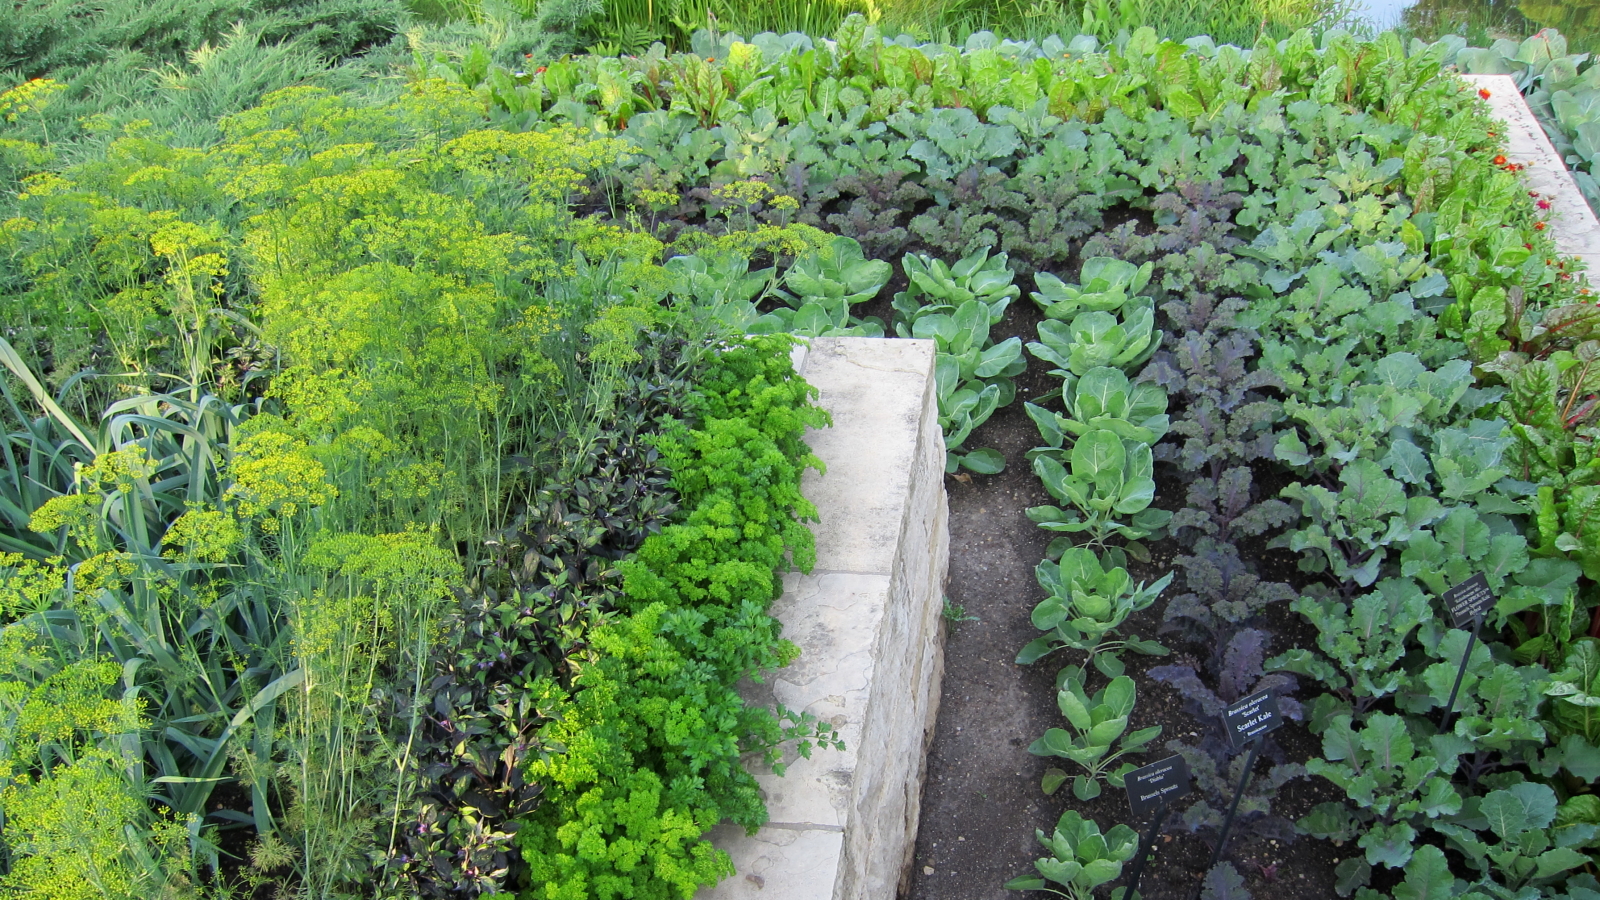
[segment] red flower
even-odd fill
[[[535,73],[540,74],[544,73],[547,69],[547,66],[541,66],[536,68]]]
[[[1530,250],[1530,252],[1533,248],[1533,245],[1530,243],[1525,243],[1524,245],[1525,249]]]
[[[1496,136],[1496,132],[1490,131],[1488,133],[1487,131],[1487,136],[1492,138]]]
[[[1495,166],[1503,166],[1507,164],[1507,159],[1503,154],[1494,156],[1492,161]]]
[[[1477,92],[1482,99],[1487,100],[1491,97],[1491,92],[1486,89],[1481,89]]]
[[[1542,210],[1550,210],[1552,207],[1551,201],[1544,199],[1537,200],[1537,207]]]
[[[1534,230],[1541,231],[1545,229],[1547,223],[1541,221],[1534,223]]]
[[[1537,198],[1541,195],[1536,191],[1530,191],[1528,195],[1532,198]]]

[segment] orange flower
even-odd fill
[[[1477,92],[1482,99],[1487,100],[1491,97],[1491,92],[1486,89],[1481,89]]]
[[[1494,156],[1492,161],[1495,166],[1503,166],[1507,164],[1507,159],[1503,154]]]
[[[1545,229],[1547,223],[1541,221],[1534,223],[1534,230],[1541,231]]]
[[[536,68],[535,73],[540,74],[544,73],[547,69],[547,66],[541,66]]]

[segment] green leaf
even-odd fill
[[[1068,778],[1068,773],[1059,768],[1051,767],[1046,770],[1041,781],[1041,789],[1047,795],[1053,795]]]
[[[1523,801],[1509,791],[1497,790],[1484,797],[1480,805],[1480,813],[1488,820],[1488,828],[1503,840],[1510,841],[1528,829],[1529,825],[1526,805]]]
[[[1569,847],[1557,847],[1541,853],[1536,859],[1536,869],[1534,877],[1538,879],[1547,879],[1565,871],[1585,865],[1590,860],[1587,856]]]
[[[961,466],[979,474],[992,475],[1003,471],[1005,467],[1005,458],[998,450],[984,448],[969,452],[960,458]]]
[[[1446,900],[1454,895],[1454,880],[1450,872],[1443,851],[1433,845],[1424,845],[1417,848],[1411,860],[1405,867],[1405,881],[1394,889],[1394,900]]]
[[[1092,715],[1084,702],[1075,691],[1069,689],[1058,691],[1058,706],[1061,712],[1075,728],[1081,731],[1086,731],[1093,727]]]

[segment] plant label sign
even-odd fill
[[[1494,604],[1495,598],[1484,575],[1480,573],[1467,580],[1446,590],[1442,597],[1456,628],[1468,628],[1480,619]]]
[[[1188,795],[1192,789],[1192,778],[1186,762],[1182,756],[1175,755],[1129,772],[1125,777],[1125,787],[1133,817],[1142,818],[1161,809],[1173,800]]]
[[[1280,727],[1283,723],[1275,697],[1269,689],[1246,697],[1230,705],[1225,711],[1225,727],[1233,748],[1241,748],[1265,734]]]

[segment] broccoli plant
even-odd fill
[[[1095,889],[1116,879],[1122,874],[1124,864],[1136,854],[1140,842],[1137,833],[1126,824],[1119,824],[1102,834],[1096,822],[1082,817],[1077,811],[1068,809],[1061,816],[1052,834],[1048,836],[1041,830],[1036,830],[1036,837],[1051,855],[1035,860],[1036,874],[1019,876],[1006,883],[1007,890],[1047,890],[1073,900],[1092,900]],[[1053,882],[1060,890],[1049,887]]]
[[[1523,887],[1549,884],[1562,878],[1568,872],[1591,861],[1581,848],[1595,837],[1595,825],[1581,821],[1558,825],[1558,804],[1555,792],[1547,785],[1531,782],[1520,782],[1465,801],[1458,813],[1432,827],[1446,836],[1450,846],[1463,854],[1485,879],[1483,884],[1490,892],[1512,897]]]
[[[1153,726],[1128,733],[1129,717],[1135,705],[1135,688],[1133,680],[1126,676],[1117,676],[1103,689],[1091,695],[1087,694],[1080,680],[1069,675],[1057,694],[1058,706],[1067,721],[1068,728],[1052,728],[1027,748],[1030,754],[1068,759],[1078,765],[1084,772],[1072,777],[1074,797],[1087,801],[1100,795],[1102,779],[1116,788],[1123,788],[1125,775],[1136,768],[1130,762],[1111,768],[1125,754],[1140,751],[1160,734],[1162,726]],[[1041,788],[1052,795],[1070,775],[1061,769],[1051,768],[1045,774]]]
[[[1325,838],[1348,840],[1356,836],[1369,865],[1402,868],[1410,859],[1418,837],[1417,826],[1462,811],[1462,799],[1448,779],[1454,771],[1454,757],[1446,753],[1444,759],[1418,748],[1403,717],[1374,712],[1361,730],[1354,727],[1350,715],[1335,716],[1323,734],[1323,758],[1310,760],[1305,767],[1310,774],[1322,776],[1343,790],[1354,804],[1323,803],[1297,824],[1302,832]]]
[[[1319,730],[1333,710],[1342,708],[1360,715],[1380,699],[1397,693],[1407,682],[1407,674],[1398,664],[1405,654],[1410,633],[1434,617],[1429,600],[1410,579],[1397,578],[1380,581],[1377,590],[1361,595],[1349,604],[1338,598],[1308,594],[1293,602],[1292,608],[1307,618],[1318,629],[1317,646],[1322,655],[1305,648],[1294,649],[1266,661],[1267,671],[1288,671],[1315,679],[1335,692],[1327,699],[1319,699],[1313,708],[1312,730]]]
[[[1418,631],[1423,655],[1427,660],[1394,697],[1399,708],[1414,715],[1426,715],[1449,702],[1459,672],[1462,678],[1453,708],[1452,732],[1436,739],[1438,750],[1473,754],[1463,765],[1469,781],[1474,783],[1493,765],[1496,758],[1512,754],[1526,758],[1547,738],[1537,716],[1549,678],[1546,669],[1531,665],[1518,666],[1494,660],[1489,648],[1475,641],[1464,672],[1460,666],[1469,641],[1468,632],[1455,629],[1443,630],[1437,621],[1425,623]]]
[[[1445,507],[1429,495],[1408,496],[1404,484],[1388,475],[1379,463],[1361,457],[1340,470],[1338,490],[1318,484],[1292,484],[1282,491],[1283,496],[1298,503],[1307,524],[1274,538],[1270,545],[1302,552],[1301,570],[1314,573],[1324,573],[1341,588],[1368,587],[1376,581],[1390,546],[1402,545],[1447,513]]]
[[[1060,649],[1082,650],[1099,671],[1113,677],[1123,674],[1124,666],[1118,654],[1123,649],[1147,655],[1165,655],[1170,651],[1155,641],[1143,640],[1132,634],[1118,640],[1114,635],[1130,614],[1149,607],[1173,579],[1170,573],[1152,584],[1134,584],[1126,568],[1104,567],[1094,553],[1084,548],[1066,549],[1058,563],[1044,560],[1036,568],[1036,580],[1050,594],[1034,608],[1031,618],[1034,626],[1049,633],[1025,645],[1016,661],[1026,665]],[[1084,678],[1084,667],[1065,670],[1079,679]]]
[[[1065,508],[1050,505],[1028,508],[1028,518],[1047,530],[1087,536],[1093,546],[1103,547],[1110,538],[1118,536],[1134,541],[1159,533],[1173,514],[1151,507],[1155,488],[1151,450],[1147,444],[1124,440],[1111,430],[1097,429],[1085,434],[1074,443],[1066,466],[1048,454],[1034,457],[1033,469],[1053,497],[1069,506]],[[1071,541],[1065,537],[1051,543],[1049,554],[1055,559]]]

